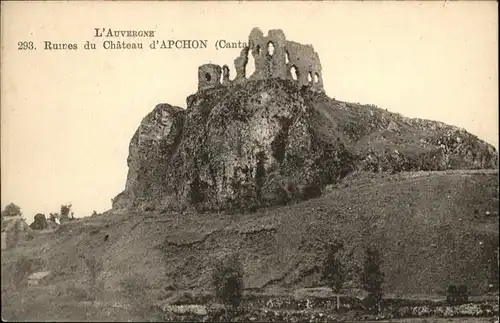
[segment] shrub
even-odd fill
[[[98,283],[98,278],[103,268],[103,263],[101,258],[97,257],[94,254],[88,253],[82,256],[88,271],[88,275],[87,282],[89,289],[89,299],[93,301],[97,300],[97,295],[100,290],[100,286]]]
[[[368,246],[365,250],[365,259],[362,274],[362,286],[369,294],[367,298],[366,303],[370,310],[376,311],[382,299],[383,292],[382,289],[382,284],[384,280],[384,275],[381,271],[380,267],[382,262],[381,263],[380,255],[379,251],[375,247]]]
[[[446,296],[446,300],[449,305],[458,305],[462,304],[467,303],[468,299],[468,293],[467,286],[465,285],[459,285],[458,288],[454,285],[449,285],[447,289]]]
[[[343,245],[337,242],[331,246],[324,264],[323,267],[323,280],[331,287],[334,292],[339,292],[342,287],[344,280],[344,269],[340,260],[338,256],[339,251],[342,249]]]
[[[49,221],[56,222],[56,219],[59,219],[59,214],[55,213],[49,213]]]
[[[16,216],[20,216],[22,215],[21,208],[15,204],[13,203],[11,203],[7,205],[1,213],[2,217]]]
[[[446,296],[446,300],[449,305],[454,305],[456,301],[456,299],[457,289],[455,285],[449,285],[447,289]]]
[[[61,205],[60,212],[60,221],[63,221],[70,220],[70,213],[72,205],[73,204],[69,204],[67,205]]]
[[[232,306],[234,309],[238,308],[241,302],[244,287],[243,282],[243,269],[240,261],[238,255],[230,255],[229,257],[216,261],[212,277],[214,287],[216,296],[222,303]]]
[[[468,296],[469,294],[468,289],[466,285],[459,285],[458,288],[457,302],[460,304],[463,304],[468,302]]]

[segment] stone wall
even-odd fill
[[[11,216],[6,218],[2,221],[1,244],[1,248],[2,250],[10,248],[16,246],[21,236],[19,235],[23,232],[31,230],[22,217],[23,216]]]
[[[323,82],[321,74],[321,66],[318,53],[316,53],[311,45],[304,45],[294,42],[287,42],[287,51],[289,62],[287,65],[287,79],[294,79],[292,73],[292,69],[294,69],[297,76],[297,80],[301,86],[310,85],[314,88],[319,90],[323,90]]]
[[[287,43],[284,33],[280,30],[270,30],[267,37],[258,28],[254,28],[249,37],[249,49],[251,54],[255,61],[255,72],[250,77],[250,79],[260,79],[277,78],[288,79],[286,59]]]
[[[248,47],[245,47],[234,61],[236,73],[234,80],[229,80],[229,69],[226,64],[222,69],[219,65],[210,64],[206,64],[199,67],[198,76],[198,89],[201,90],[215,87],[221,84],[221,72],[222,74],[222,85],[228,86],[232,83],[240,84],[250,80],[260,80],[274,78],[279,78],[294,81],[299,86],[309,86],[312,90],[324,92],[321,65],[319,57],[311,45],[304,45],[291,41],[287,41],[285,35],[282,30],[270,30],[266,37],[259,28],[254,28],[249,35]],[[246,67],[250,58],[253,58],[255,63],[255,70],[252,75],[247,75]]]
[[[203,90],[209,88],[215,87],[221,84],[221,78],[222,70],[219,65],[211,64],[204,64],[198,68],[198,90]]]

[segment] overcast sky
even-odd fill
[[[498,148],[498,46],[496,2],[288,2],[92,2],[10,2],[2,2],[1,173],[2,207],[11,202],[18,204],[29,221],[38,213],[58,212],[61,204],[72,202],[76,216],[87,216],[94,210],[101,212],[110,208],[112,198],[124,189],[127,171],[126,161],[130,139],[143,118],[159,102],[186,107],[185,98],[197,90],[197,67],[204,63],[228,64],[234,77],[233,61],[241,49],[216,50],[214,44],[219,39],[246,42],[252,27],[259,27],[265,33],[270,29],[283,29],[288,40],[313,45],[321,59],[325,89],[328,95],[342,101],[369,103],[407,116],[437,120],[464,128]],[[94,28],[155,30],[155,39],[191,39],[208,40],[208,48],[201,50],[169,50],[107,51],[102,48],[102,39],[94,39]],[[43,50],[43,41],[77,43],[79,50],[53,51]],[[18,42],[33,41],[38,50],[18,50]],[[97,50],[85,51],[82,47],[86,40],[97,42]],[[146,47],[149,39],[143,39]]]

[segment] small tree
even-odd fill
[[[241,302],[244,287],[243,282],[243,268],[238,256],[239,255],[232,255],[224,259],[222,259],[216,262],[212,277],[217,297],[222,303],[232,306],[234,309],[238,308]]]
[[[384,275],[380,268],[382,264],[379,251],[375,248],[371,246],[367,246],[365,250],[365,259],[362,274],[362,284],[364,289],[369,293],[368,298],[368,307],[372,310],[377,310],[383,295],[382,286],[384,279]]]
[[[21,208],[15,204],[13,203],[9,203],[4,209],[1,214],[2,214],[2,217],[16,216],[20,216],[22,215]]]
[[[339,292],[341,289],[344,282],[344,269],[342,264],[339,258],[339,252],[343,247],[342,243],[336,242],[332,245],[331,245],[326,259],[323,266],[323,280],[331,287],[334,292]]]
[[[88,277],[87,281],[89,289],[89,294],[91,301],[95,302],[98,294],[100,290],[99,285],[98,278],[103,269],[103,263],[102,258],[92,253],[88,253],[80,256],[84,261],[88,271]]]
[[[53,222],[56,222],[56,219],[60,218],[58,217],[60,216],[56,213],[49,213],[49,220]]]
[[[66,205],[61,205],[60,214],[60,220],[68,220],[71,218],[69,217],[72,205],[70,204]]]

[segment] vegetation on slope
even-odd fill
[[[422,174],[376,178],[360,174],[355,181],[343,183],[343,188],[333,188],[325,196],[292,205],[261,210],[249,216],[238,214],[168,214],[148,213],[104,216],[75,220],[62,225],[53,233],[35,232],[33,240],[22,242],[18,248],[2,251],[2,279],[9,276],[9,269],[23,256],[36,263],[36,270],[49,270],[52,274],[43,286],[39,287],[44,293],[32,294],[30,302],[53,301],[78,297],[91,303],[93,296],[88,293],[99,290],[99,299],[119,302],[128,300],[123,290],[123,280],[136,272],[144,278],[147,297],[158,300],[166,298],[173,291],[187,290],[211,292],[216,259],[239,252],[243,273],[243,283],[247,291],[292,291],[297,288],[324,286],[322,266],[332,244],[341,240],[343,247],[338,256],[346,271],[342,294],[362,289],[361,276],[366,246],[376,247],[380,252],[385,279],[382,287],[384,294],[415,295],[442,295],[450,284],[466,284],[473,295],[485,294],[490,282],[497,276],[498,224],[498,172],[431,172]],[[85,257],[90,255],[100,263],[98,273],[91,271]],[[89,287],[89,279],[96,283]]]

